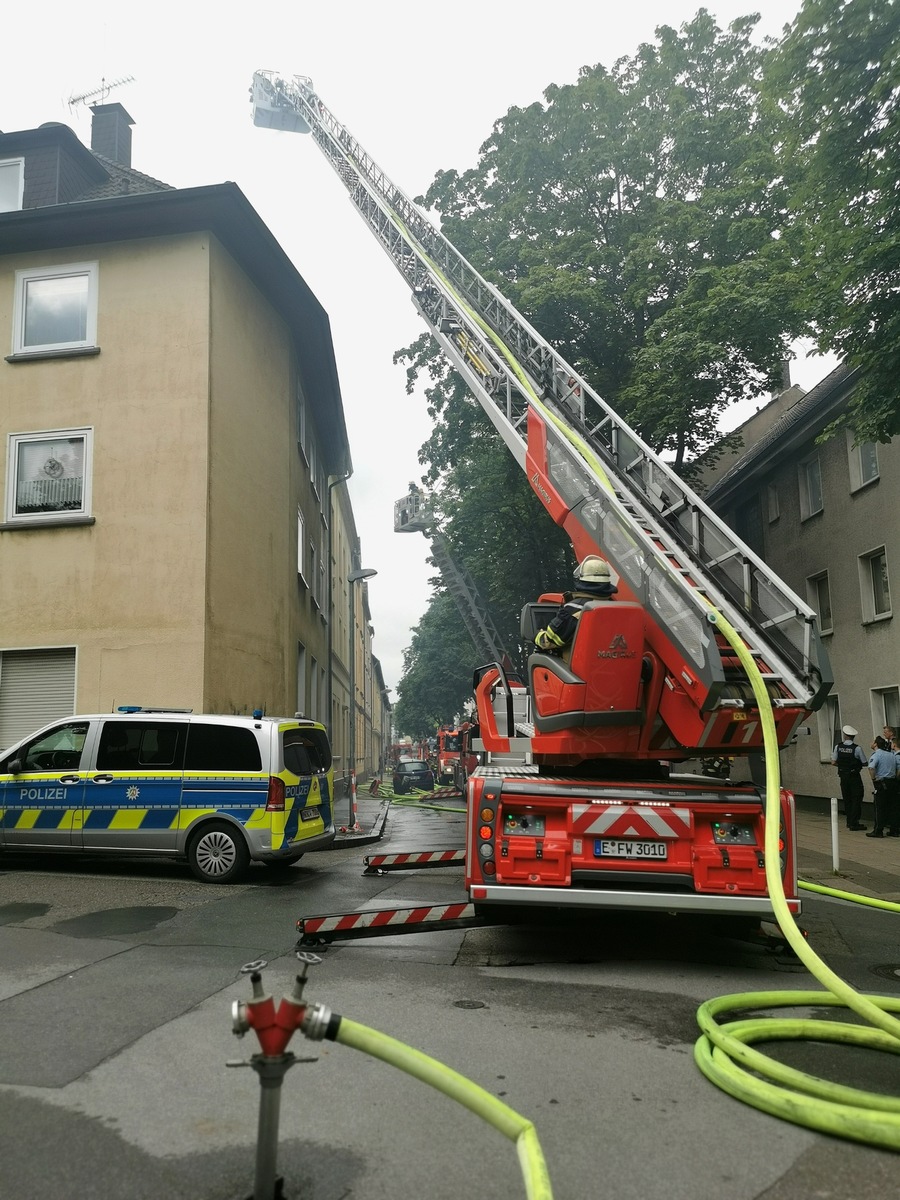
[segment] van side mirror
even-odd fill
[[[9,774],[18,775],[23,770],[23,761],[17,758],[13,758],[8,764]]]

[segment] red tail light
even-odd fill
[[[283,780],[274,776],[270,776],[268,790],[266,808],[266,812],[283,812],[285,808],[285,786]]]

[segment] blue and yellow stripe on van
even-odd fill
[[[279,774],[285,784],[285,811],[267,812],[268,777],[255,773],[162,772],[111,771],[102,773],[111,777],[108,783],[93,784],[94,771],[82,773],[77,782],[59,783],[59,772],[30,774],[28,785],[17,789],[14,778],[6,778],[6,805],[0,809],[0,821],[6,831],[26,832],[36,830],[79,832],[83,830],[128,831],[184,831],[202,817],[227,816],[257,835],[271,831],[271,850],[320,834],[331,822],[333,775],[298,778],[285,771]],[[155,803],[150,808],[141,803],[142,784],[152,780]],[[113,803],[102,803],[104,787],[115,788],[120,795],[124,785],[126,795]],[[318,816],[309,822],[300,819],[304,808],[319,808]]]

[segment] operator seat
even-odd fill
[[[630,601],[601,600],[589,602],[582,611],[567,661],[559,656],[538,651],[528,657],[528,679],[532,698],[533,724],[537,732],[550,733],[565,729],[642,725],[641,696],[644,676],[645,616],[642,606]],[[540,603],[526,605],[522,613],[522,636],[533,641],[538,629],[545,627],[557,610],[557,605],[544,603],[550,597],[542,597]]]

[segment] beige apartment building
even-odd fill
[[[839,794],[830,752],[844,723],[859,730],[858,741],[865,751],[885,723],[900,728],[900,634],[893,622],[892,596],[900,596],[899,564],[894,515],[900,504],[900,443],[857,444],[850,429],[819,443],[821,433],[845,411],[860,373],[841,365],[808,392],[789,386],[740,427],[742,450],[723,459],[705,479],[705,499],[735,531],[819,615],[819,627],[831,662],[834,684],[825,706],[813,717],[794,745],[781,752],[784,783],[800,795],[826,797]]]
[[[131,168],[131,119],[120,104],[95,106],[90,150],[63,124],[0,135],[0,323],[8,349],[0,367],[3,511],[0,527],[0,746],[61,715],[131,704],[222,712],[304,713],[332,723],[346,703],[349,626],[340,618],[357,538],[344,481],[353,469],[327,315],[258,215],[234,183],[176,190]],[[361,676],[373,673],[370,636],[361,651]],[[337,755],[346,754],[346,724],[333,729]]]

